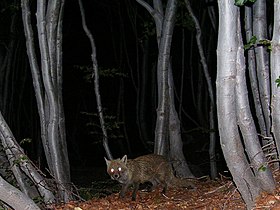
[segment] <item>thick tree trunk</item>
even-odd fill
[[[252,208],[256,199],[260,192],[259,184],[255,178],[253,173],[247,160],[241,140],[237,123],[236,96],[235,92],[236,86],[236,65],[238,45],[239,41],[236,32],[240,33],[239,28],[239,9],[235,6],[233,1],[229,0],[224,1],[222,0],[218,0],[219,12],[219,29],[218,36],[217,59],[217,78],[216,82],[217,94],[217,105],[218,121],[221,145],[227,165],[233,177],[233,179],[248,208]]]

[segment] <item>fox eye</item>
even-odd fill
[[[113,167],[112,169],[111,167],[110,172],[113,173],[114,171]]]
[[[122,171],[122,168],[120,167],[119,166],[118,171]]]

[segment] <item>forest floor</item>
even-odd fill
[[[151,209],[166,210],[170,209],[175,210],[180,209],[203,210],[223,210],[234,209],[239,210],[246,209],[245,205],[232,181],[222,176],[218,181],[204,180],[196,184],[197,188],[193,190],[169,188],[166,194],[162,196],[160,187],[151,192],[138,191],[136,201],[131,201],[131,191],[127,193],[126,197],[123,199],[118,199],[118,192],[101,198],[93,198],[87,201],[81,202],[75,201],[54,207],[49,207],[49,209],[56,210],[107,210],[111,209],[128,210],[140,210]],[[257,201],[257,206],[253,209],[260,209],[264,210],[266,209],[273,210],[280,209],[280,171],[276,171],[274,174],[277,184],[277,188],[273,194],[263,193]]]

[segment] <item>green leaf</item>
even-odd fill
[[[280,87],[280,75],[275,81],[275,82],[277,85],[277,87]]]
[[[249,2],[250,3],[254,3],[257,1],[255,0],[235,0],[235,5],[238,6],[244,6],[245,4]]]
[[[32,141],[32,139],[30,138],[25,138],[21,140],[19,144],[22,145],[26,144],[30,144]]]
[[[258,170],[259,171],[263,172],[267,170],[267,167],[264,165],[263,165],[259,167]]]
[[[256,44],[257,40],[257,37],[256,36],[252,36],[248,43],[245,45],[244,44],[244,49],[247,50],[249,49]]]
[[[248,1],[246,0],[235,0],[235,5],[238,6],[242,6]]]
[[[270,52],[272,49],[271,41],[266,39],[262,40],[260,40],[259,43],[260,45],[267,46],[267,48]]]

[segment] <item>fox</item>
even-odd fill
[[[133,185],[132,201],[136,201],[136,194],[139,188],[139,185],[149,181],[152,185],[150,191],[159,184],[163,186],[162,194],[166,194],[167,188],[170,187],[178,187],[195,188],[194,183],[187,179],[177,178],[173,173],[172,167],[165,157],[161,155],[151,154],[140,156],[134,159],[127,159],[127,155],[125,155],[120,159],[109,160],[104,157],[107,167],[107,172],[112,179],[117,181],[122,184],[122,188],[119,194],[119,198],[124,198],[126,192],[129,186]]]

